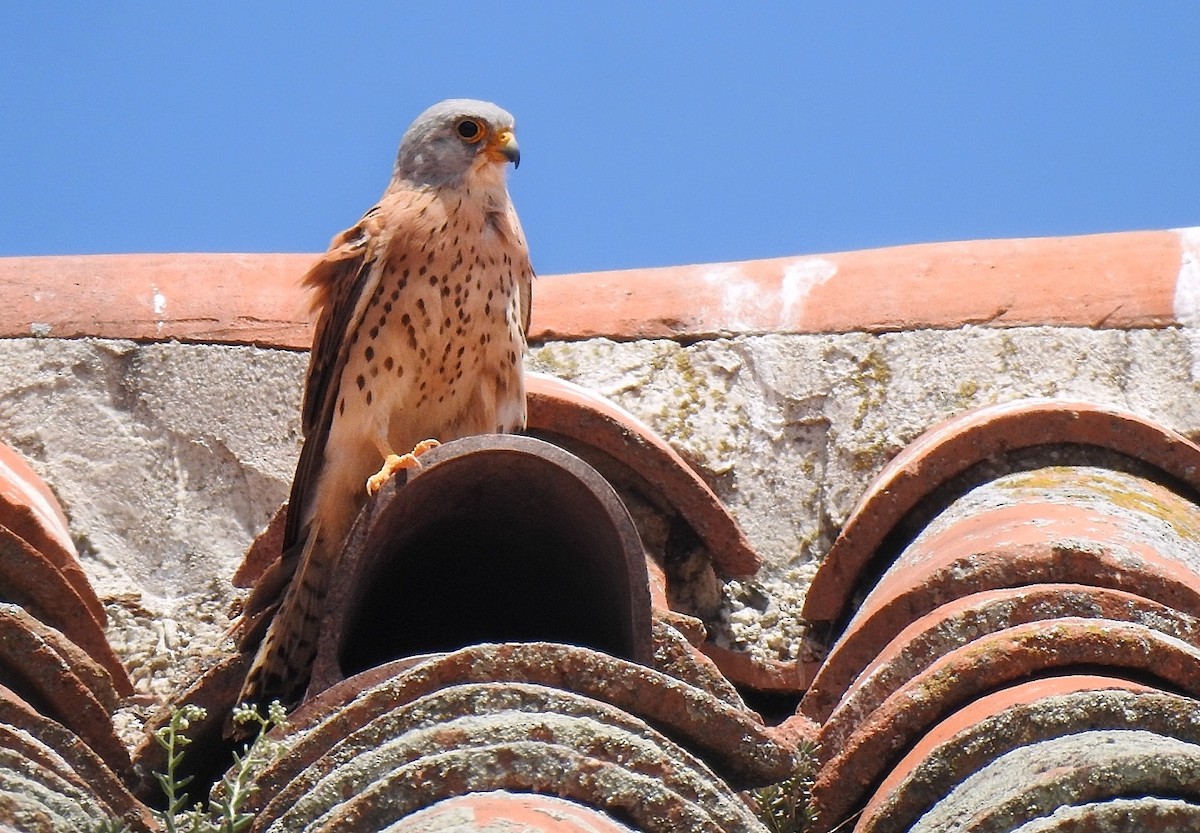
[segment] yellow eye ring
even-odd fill
[[[486,133],[485,127],[479,120],[471,118],[464,118],[457,123],[455,129],[460,138],[469,144],[473,144],[480,141],[485,137]]]

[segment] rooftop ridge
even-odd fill
[[[688,341],[748,334],[878,332],[982,326],[1004,328],[1042,325],[1118,329],[1157,328],[1200,323],[1200,228],[1057,237],[929,243],[848,252],[723,263],[542,276],[535,284],[531,341],[658,338]],[[12,257],[0,259],[0,337],[102,338],[257,345],[306,350],[312,334],[301,280],[316,254],[183,253]]]

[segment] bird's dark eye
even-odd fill
[[[458,135],[469,143],[473,143],[479,141],[484,136],[484,130],[480,122],[474,119],[467,118],[458,122],[456,129]]]

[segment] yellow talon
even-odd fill
[[[427,439],[418,443],[411,452],[401,455],[391,454],[387,455],[380,470],[366,480],[366,489],[369,496],[374,496],[383,486],[390,479],[399,471],[421,467],[418,456],[440,445],[439,441],[432,439]]]

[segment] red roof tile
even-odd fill
[[[1020,400],[963,413],[927,431],[895,457],[872,483],[851,514],[809,588],[804,609],[805,619],[822,622],[831,621],[842,615],[863,569],[875,554],[887,535],[911,509],[939,486],[978,463],[1020,449],[1057,444],[1089,445],[1112,450],[1145,462],[1193,488],[1200,490],[1200,448],[1183,436],[1132,413],[1092,403],[1061,400]]]
[[[1059,238],[933,243],[863,251],[743,262],[541,277],[536,285],[531,336],[534,340],[591,338],[694,338],[741,333],[891,331],[928,328],[956,328],[968,323],[992,326],[1057,325],[1102,328],[1163,327],[1192,320],[1200,307],[1198,280],[1185,266],[1196,256],[1186,230],[1139,232]],[[312,340],[298,281],[317,257],[309,254],[151,254],[0,258],[0,293],[13,302],[0,311],[0,337],[37,335],[247,343],[306,349]]]
[[[1200,650],[1139,624],[1098,619],[1065,618],[1025,624],[988,634],[946,655],[901,687],[859,724],[845,727],[837,736],[826,736],[827,723],[819,739],[821,752],[826,759],[813,790],[813,798],[825,820],[841,820],[868,799],[868,787],[885,776],[906,751],[941,719],[979,696],[998,687],[1051,669],[1108,666],[1119,674],[1132,672],[1155,677],[1168,687],[1196,696],[1200,695]]]
[[[431,833],[439,830],[466,833],[511,833],[514,829],[532,833],[634,833],[634,829],[623,824],[602,812],[552,796],[495,791],[483,793],[473,793],[439,802],[406,818],[389,829],[389,833]]]
[[[996,691],[966,705],[929,730],[875,790],[856,827],[856,833],[902,833],[938,799],[948,794],[958,783],[995,758],[1018,746],[1096,726],[1148,728],[1177,737],[1189,738],[1187,698],[1163,693],[1131,681],[1093,675],[1067,675],[1029,681]]]
[[[40,552],[60,571],[67,582],[73,588],[99,628],[107,626],[107,615],[78,562],[78,554],[69,533],[66,519],[56,498],[46,484],[18,454],[6,445],[0,442],[0,524],[25,540],[31,547]]]

